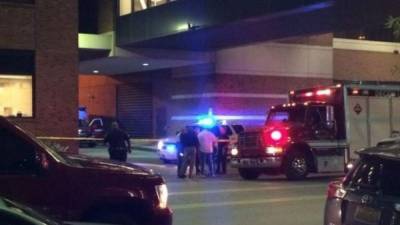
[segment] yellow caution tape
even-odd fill
[[[105,140],[103,138],[99,138],[83,137],[64,137],[46,136],[39,136],[38,139],[43,140],[79,140],[77,141],[81,140],[86,141],[84,140],[93,141],[101,141]],[[133,142],[145,142],[158,141],[161,139],[130,139],[132,143]]]

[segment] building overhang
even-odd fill
[[[327,1],[316,3],[318,1],[307,1],[314,4],[286,9],[282,6],[283,10],[276,9],[272,12],[263,12],[259,9],[246,8],[246,5],[253,4],[258,5],[253,1],[236,1],[228,7],[232,14],[238,15],[226,16],[227,8],[222,4],[213,6],[217,8],[210,10],[210,1],[205,1],[208,5],[204,6],[203,1],[180,1],[117,18],[117,46],[125,48],[153,48],[199,50],[213,50],[253,42],[274,40],[283,38],[328,32],[333,31],[335,19],[334,6],[334,1]],[[237,10],[241,7],[245,8],[241,11]],[[253,9],[254,13],[250,14]]]

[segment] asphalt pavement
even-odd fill
[[[162,175],[166,180],[170,194],[169,203],[174,212],[174,225],[181,225],[304,225],[323,225],[323,212],[327,185],[329,181],[336,179],[341,175],[331,176],[321,176],[313,175],[305,181],[287,181],[284,176],[263,176],[255,181],[248,181],[242,180],[234,169],[229,169],[228,174],[210,178],[199,176],[192,179],[177,179],[176,174],[176,166],[171,164],[164,165],[158,158],[156,152],[135,150],[128,157],[128,161],[149,168]],[[108,157],[107,151],[103,146],[90,149],[81,149],[80,153],[98,157]]]

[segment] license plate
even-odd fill
[[[258,166],[259,164],[257,159],[242,159],[241,161],[244,166]]]
[[[357,206],[354,217],[355,220],[361,222],[365,224],[371,225],[375,225],[379,224],[381,212],[378,210],[373,208],[362,206]]]

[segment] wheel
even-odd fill
[[[88,222],[101,223],[113,224],[124,225],[138,225],[138,224],[134,219],[134,218],[127,213],[123,212],[109,212],[101,211],[91,216],[91,217]]]
[[[289,154],[286,159],[285,166],[285,171],[286,177],[290,180],[300,180],[305,179],[309,172],[309,167],[307,161],[307,159],[304,153],[296,151],[293,152],[289,153]]]
[[[254,169],[246,168],[240,168],[239,169],[238,168],[239,174],[243,179],[248,180],[253,180],[257,179],[260,175],[260,172]]]

